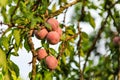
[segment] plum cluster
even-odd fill
[[[46,39],[48,42],[49,43],[53,45],[57,44],[60,40],[60,38],[62,35],[62,30],[59,26],[59,22],[55,19],[53,18],[51,18],[47,20],[47,22],[51,27],[52,30],[50,31],[48,30],[44,27],[43,27],[39,30],[35,30],[35,35],[38,39],[42,39],[41,40],[46,38]]]
[[[52,70],[56,69],[57,65],[58,65],[58,61],[55,57],[50,55],[48,56],[47,52],[45,51],[47,50],[40,48],[42,49],[38,49],[37,52],[37,56],[38,54],[37,59],[40,60],[45,59],[45,62],[48,68]]]
[[[62,35],[62,30],[59,25],[59,23],[56,19],[52,18],[51,18],[47,20],[47,23],[51,26],[51,30],[49,30],[45,27],[41,27],[40,30],[35,30],[34,33],[35,31],[35,36],[39,39],[41,40],[46,39],[48,43],[53,45],[57,44],[60,40],[60,38]],[[52,55],[48,55],[47,51],[45,49],[41,48],[37,50],[37,59],[40,60],[45,59],[45,62],[48,68],[52,70],[56,68],[58,64],[58,60],[53,56]]]

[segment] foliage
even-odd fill
[[[113,40],[114,36],[120,36],[120,9],[117,8],[117,6],[120,6],[120,1],[118,0],[96,0],[94,3],[94,0],[74,0],[70,2],[66,0],[4,0],[0,0],[0,14],[3,19],[4,20],[0,22],[0,26],[5,25],[9,26],[8,27],[7,29],[3,31],[1,26],[0,49],[0,80],[20,80],[20,77],[18,65],[15,64],[11,59],[11,55],[15,56],[19,56],[18,52],[20,48],[24,48],[33,55],[32,62],[31,61],[32,66],[32,70],[29,74],[29,78],[32,80],[88,80],[113,80],[120,79],[120,44],[115,45],[112,40]],[[60,22],[60,27],[62,28],[63,32],[61,39],[61,40],[58,45],[59,46],[57,50],[55,49],[50,47],[51,45],[44,38],[43,40],[39,40],[41,45],[39,48],[43,48],[51,55],[55,56],[58,60],[58,67],[54,70],[52,70],[48,69],[44,59],[39,61],[36,63],[37,58],[36,57],[36,53],[34,47],[35,42],[33,42],[31,38],[35,38],[34,35],[34,31],[32,30],[37,30],[44,26],[48,29],[51,30],[49,24],[47,24],[46,20],[52,17],[56,18],[60,16],[62,13],[63,15],[63,21]],[[89,34],[86,32],[82,30],[81,23],[87,24],[91,25],[90,26],[93,30],[93,32]],[[66,24],[67,12],[72,8],[74,9],[72,15],[73,16],[69,16],[70,22]],[[97,22],[96,20],[97,20],[96,16],[92,13],[96,12],[97,14],[96,15],[100,17],[101,21]],[[100,49],[101,41],[104,40],[104,44],[101,44],[105,47],[101,50]]]

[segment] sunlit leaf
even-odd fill
[[[94,28],[96,27],[95,20],[91,15],[89,18],[90,25]]]
[[[6,5],[8,1],[9,0],[3,0],[5,1],[1,0],[0,1],[0,6],[3,6],[1,7],[5,6],[6,6]]]
[[[84,57],[85,55],[83,51],[84,50],[80,50],[80,56]]]
[[[20,36],[20,30],[18,29],[14,29],[13,31],[13,35],[15,39],[15,43],[16,43],[18,47],[20,43],[20,38],[21,34]]]
[[[0,47],[0,67],[5,67],[6,69],[6,54]]]
[[[52,12],[55,12],[56,10],[56,2],[52,7]]]
[[[29,52],[30,51],[30,47],[28,43],[28,39],[26,37],[24,43],[24,48]]]
[[[52,72],[49,72],[45,71],[45,75],[44,73],[45,77],[44,80],[52,80]]]
[[[8,37],[4,36],[0,39],[1,40],[0,44],[1,44],[6,48],[4,49],[9,50],[9,41]]]
[[[57,52],[52,48],[49,48],[49,53],[53,55],[57,56]]]

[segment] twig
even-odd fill
[[[14,10],[13,9],[13,13],[11,15],[11,19],[10,20],[12,24],[13,25],[14,25],[13,22],[12,18],[19,6],[20,0],[18,0],[17,4]]]
[[[63,41],[61,49],[59,55],[57,57],[58,61],[59,60],[65,50],[65,44],[66,40],[64,41]],[[63,24],[64,23],[65,23],[66,16],[67,8],[64,14]],[[65,28],[65,33],[66,31],[66,26]],[[65,25],[64,24],[64,26],[65,26]]]
[[[120,0],[117,1],[109,7],[109,9],[113,8],[116,4],[120,2]]]
[[[57,56],[57,60],[59,60],[65,50],[65,42],[63,42],[61,47],[59,55]]]
[[[49,14],[49,16],[44,16],[47,18],[53,17],[58,15],[64,11],[64,10],[73,5],[79,2],[81,0],[76,0],[68,4],[64,5],[66,6],[59,7],[61,8],[53,13]]]
[[[104,29],[105,25],[107,22],[107,20],[109,16],[109,13],[106,18],[105,19],[105,20],[102,24],[100,29],[99,30],[97,35],[93,42],[92,46],[90,47],[86,55],[85,64],[84,62],[83,71],[83,73],[86,67],[86,64],[88,60],[88,58],[90,55],[90,54],[94,48],[98,39],[99,39],[101,34]]]
[[[78,21],[78,26],[77,27],[79,35],[79,39],[77,45],[78,54],[77,52],[79,59],[79,64],[80,76],[80,80],[84,80],[83,71],[81,70],[80,57],[81,45],[81,41],[82,39],[81,34],[80,21],[82,21],[83,18],[84,20],[85,14],[84,8],[85,6],[85,1],[87,0],[83,0],[82,3],[83,4],[82,7],[81,13],[82,13]]]
[[[92,46],[90,47],[87,53],[87,54],[83,68],[83,73],[86,67],[86,64],[88,60],[88,58],[90,55],[90,54],[94,48],[98,39],[99,39],[102,32],[106,23],[107,23],[107,20],[109,16],[111,13],[110,14],[110,9],[114,7],[115,5],[116,4],[120,1],[118,1],[116,2],[115,3],[111,5],[109,9],[106,10],[108,10],[108,14],[106,18],[105,19],[105,20],[102,24],[100,29],[99,30],[98,34],[97,35],[93,42]]]
[[[68,10],[67,8],[64,13],[64,16],[63,23],[65,23],[66,15],[66,14]]]
[[[77,45],[78,54],[77,52],[79,59],[79,66],[80,76],[80,80],[84,80],[83,75],[81,68],[80,60],[80,56],[81,46],[81,42],[82,38],[81,37],[81,33],[80,22],[78,22],[78,26],[77,29],[78,27],[79,39]]]
[[[30,47],[33,57],[32,58],[32,75],[30,80],[35,80],[36,72],[36,63],[37,55],[36,57],[37,54],[34,48],[34,44],[33,44],[31,36],[32,36],[33,30],[30,30],[28,34],[28,43]]]
[[[81,33],[79,32],[70,37],[65,40],[66,41],[70,40],[76,37]]]
[[[32,11],[35,11],[38,7],[39,3],[43,2],[41,0],[37,0],[33,6],[32,9]]]
[[[113,15],[112,14],[111,10],[109,10],[109,13],[114,22],[114,24],[116,27],[118,32],[120,32],[119,28]]]
[[[120,80],[120,45],[119,43],[119,48],[118,59],[118,80]]]

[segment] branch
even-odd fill
[[[115,3],[111,5],[109,9],[113,8],[116,4],[120,2],[120,0],[116,1]]]
[[[37,55],[36,57],[37,54],[34,48],[34,45],[31,37],[33,32],[33,30],[30,30],[28,34],[28,42],[33,56],[32,59],[32,76],[30,80],[35,80],[36,72],[36,63]]]
[[[80,80],[84,80],[83,71],[81,70],[80,57],[81,45],[81,41],[82,39],[81,34],[80,21],[82,21],[83,18],[84,20],[85,14],[85,9],[84,11],[85,3],[86,0],[83,0],[82,3],[83,4],[82,7],[81,13],[82,13],[78,21],[78,22],[77,26],[78,24],[77,28],[79,33],[79,39],[77,45],[78,54],[77,52],[79,59],[79,68],[80,72],[79,77],[80,75]]]
[[[111,17],[113,20],[114,24],[116,27],[118,32],[120,32],[119,28],[113,15],[112,14],[111,10],[109,10],[109,13]]]
[[[13,22],[12,18],[16,11],[19,6],[20,0],[18,0],[17,4],[12,14],[11,15],[11,19],[10,20],[13,26]]]
[[[65,42],[66,42],[66,40],[65,41],[64,40],[59,55],[57,57],[58,60],[59,60],[65,50]],[[67,8],[66,11],[64,12],[64,19],[63,19],[63,23],[65,23],[65,19],[66,19],[66,12],[67,12]],[[66,26],[64,25],[63,26],[65,26],[65,30],[66,30]],[[66,31],[65,31],[66,32]]]
[[[49,14],[49,16],[44,16],[47,18],[53,17],[58,15],[64,11],[66,9],[73,5],[74,5],[80,1],[81,0],[76,0],[72,2],[68,4],[67,4],[64,6],[60,7],[60,9],[53,13]]]
[[[77,46],[78,54],[77,52],[79,59],[79,66],[80,76],[80,80],[84,80],[83,73],[81,69],[80,58],[81,45],[81,39],[82,41],[81,34],[80,22],[78,22],[77,27],[78,25],[77,29],[78,27],[78,34],[79,32],[78,36],[79,34],[79,39],[77,45]]]
[[[97,35],[93,42],[92,46],[90,47],[87,53],[87,54],[83,68],[83,73],[85,69],[86,68],[86,64],[88,60],[88,58],[90,55],[90,54],[94,48],[98,39],[99,39],[101,34],[104,29],[105,25],[107,22],[107,20],[109,16],[109,13],[106,18],[105,19],[105,20],[102,24],[100,29],[99,30]]]
[[[106,18],[105,17],[105,21],[102,23],[101,28],[100,28],[98,33],[95,39],[94,40],[92,45],[89,49],[87,53],[87,54],[83,68],[83,73],[86,67],[86,64],[88,60],[88,58],[90,55],[90,54],[94,48],[98,39],[99,39],[102,32],[106,23],[107,23],[107,20],[110,14],[111,15],[110,11],[111,13],[111,11],[109,10],[115,6],[115,4],[116,4],[120,1],[116,1],[115,3],[111,5],[109,9],[106,10],[108,10],[108,14]],[[111,17],[113,17],[112,15]]]
[[[117,77],[118,75],[118,80],[120,80],[120,44],[119,42],[119,47],[118,58],[118,72]]]

